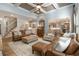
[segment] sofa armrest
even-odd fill
[[[65,56],[65,54],[61,52],[57,51],[53,49],[48,49],[46,53],[47,56]]]
[[[66,55],[62,52],[60,52],[56,50],[52,47],[52,44],[48,44],[47,50],[48,49],[46,53],[47,56],[64,56]]]
[[[66,55],[62,52],[56,51],[58,50],[53,50],[52,53],[57,56],[64,56]]]
[[[79,56],[79,47],[78,49],[75,53],[74,55],[77,56]]]

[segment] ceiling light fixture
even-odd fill
[[[39,9],[42,7],[39,5],[37,5],[36,8]]]
[[[37,12],[39,15],[40,11],[41,6],[39,5],[36,6]]]

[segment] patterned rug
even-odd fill
[[[40,41],[41,42],[43,42],[49,44],[49,42],[41,40],[39,40],[28,44],[26,44],[21,41],[14,42],[10,42],[9,45],[14,52],[15,52],[17,56],[39,56],[39,55],[35,53],[36,54],[32,54],[32,45]]]

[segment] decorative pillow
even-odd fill
[[[15,30],[14,35],[18,35],[18,32],[16,31]]]
[[[70,33],[70,37],[73,38],[71,37],[76,37],[76,33]]]
[[[64,33],[63,37],[70,37],[75,36],[76,38],[76,33]]]
[[[64,33],[63,37],[70,37],[70,34],[68,33]]]
[[[51,35],[45,35],[44,38],[51,38],[53,36]]]
[[[50,36],[54,35],[52,33],[48,33],[47,35],[52,35]]]
[[[33,28],[32,30],[32,34],[36,34],[35,35],[37,34],[37,30]]]
[[[22,34],[18,31],[14,31],[14,35],[17,36],[15,35],[20,35]]]
[[[18,31],[18,34],[21,35],[21,32]]]
[[[32,30],[27,30],[26,33],[28,35],[32,34]]]
[[[56,46],[55,47],[56,50],[61,52],[65,51],[68,46],[69,46],[71,39],[71,38],[60,37],[60,39]]]

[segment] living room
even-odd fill
[[[78,9],[79,4],[77,3],[73,4],[75,3],[0,3],[0,39],[1,37],[0,42],[1,42],[0,45],[0,54],[3,56],[69,56],[67,55],[79,56],[79,30],[78,32],[79,28],[79,16],[78,18],[79,14],[78,15],[79,11],[79,7]]]

